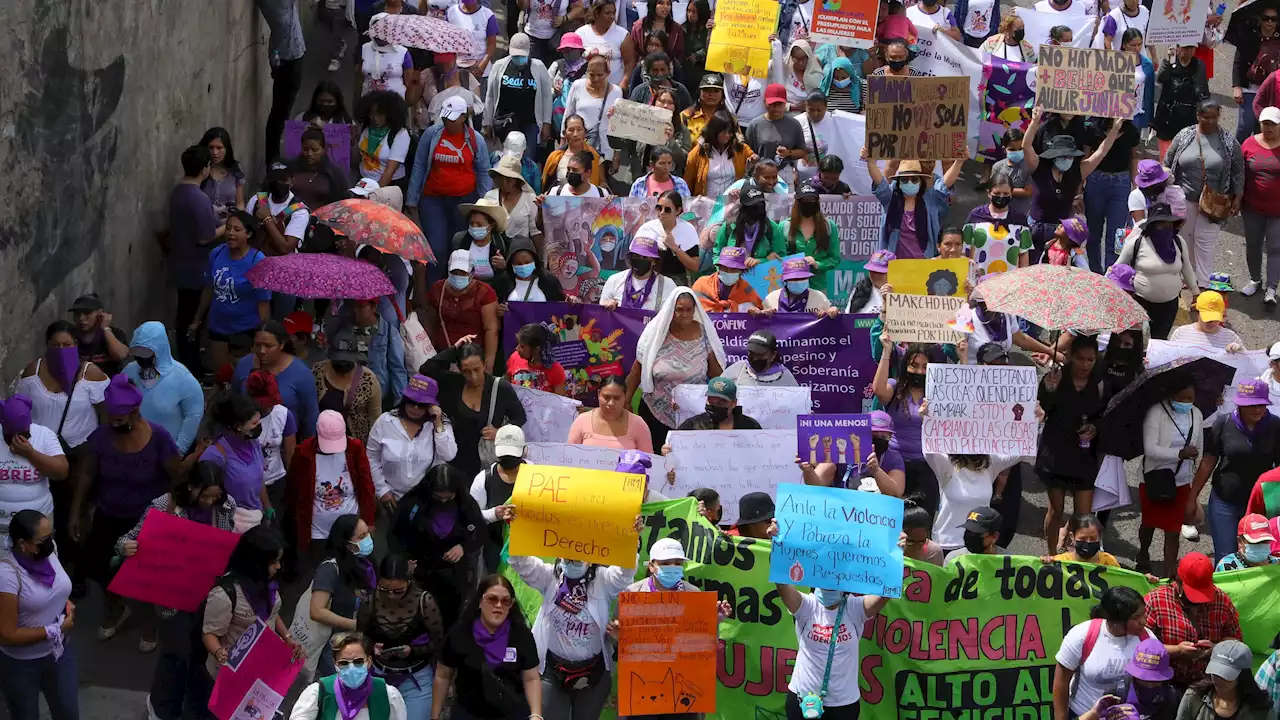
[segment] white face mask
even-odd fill
[[[730,272],[720,271],[719,276],[721,283],[727,286],[733,285],[737,283],[740,277],[740,273],[736,272]]]

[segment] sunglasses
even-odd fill
[[[502,607],[509,607],[513,605],[514,599],[509,595],[504,596],[484,595],[482,598],[486,604],[501,608]]]
[[[358,658],[351,660],[339,660],[335,662],[335,666],[340,669],[352,666],[358,667],[362,667],[366,666],[367,662],[365,658]]]
[[[657,208],[658,212],[662,214],[674,214],[676,211],[674,207],[668,206],[658,205]]]
[[[1261,22],[1276,22],[1280,16],[1272,15],[1261,15]]]

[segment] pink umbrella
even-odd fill
[[[435,53],[452,53],[465,56],[475,52],[475,41],[467,30],[442,20],[424,15],[414,15],[394,14],[381,19],[373,24],[368,31],[370,37],[390,44],[426,50]]]
[[[255,288],[285,293],[305,298],[354,299],[364,300],[394,294],[396,290],[386,275],[378,268],[366,262],[330,254],[297,253],[265,258],[247,272],[246,277]]]

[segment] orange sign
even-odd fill
[[[619,717],[678,713],[714,713],[716,708],[718,621],[716,592],[631,592],[619,594],[618,615],[620,623],[618,679]]]

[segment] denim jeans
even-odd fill
[[[1206,515],[1214,547],[1214,565],[1224,557],[1237,551],[1237,542],[1238,524],[1246,513],[1246,506],[1229,504],[1219,496],[1216,488],[1211,488],[1206,509]]]
[[[458,209],[460,204],[474,203],[478,196],[476,192],[463,197],[450,197],[423,195],[418,201],[420,226],[426,235],[436,262],[427,266],[427,279],[428,287],[437,280],[444,279],[448,273],[447,266],[452,240],[455,234],[464,230],[466,225]]]
[[[48,705],[52,720],[78,720],[79,714],[78,699],[78,684],[74,646],[68,639],[62,657],[55,662],[52,654],[37,659],[27,660],[14,659],[0,650],[0,689],[5,697],[10,720],[38,720],[40,716],[39,700],[42,693]]]
[[[1109,173],[1095,172],[1089,176],[1084,195],[1084,201],[1089,232],[1089,241],[1086,250],[1091,271],[1101,273],[1117,260],[1114,241],[1116,230],[1125,226],[1130,217],[1127,205],[1127,198],[1131,188],[1131,179],[1128,170]]]
[[[1245,91],[1243,95],[1243,101],[1238,110],[1236,137],[1240,143],[1257,132],[1258,124],[1253,111],[1253,104],[1256,93]]]
[[[406,717],[411,720],[415,718],[430,718],[433,694],[434,666],[429,665],[415,673],[409,678],[398,684],[397,688],[401,694],[406,708]]]

